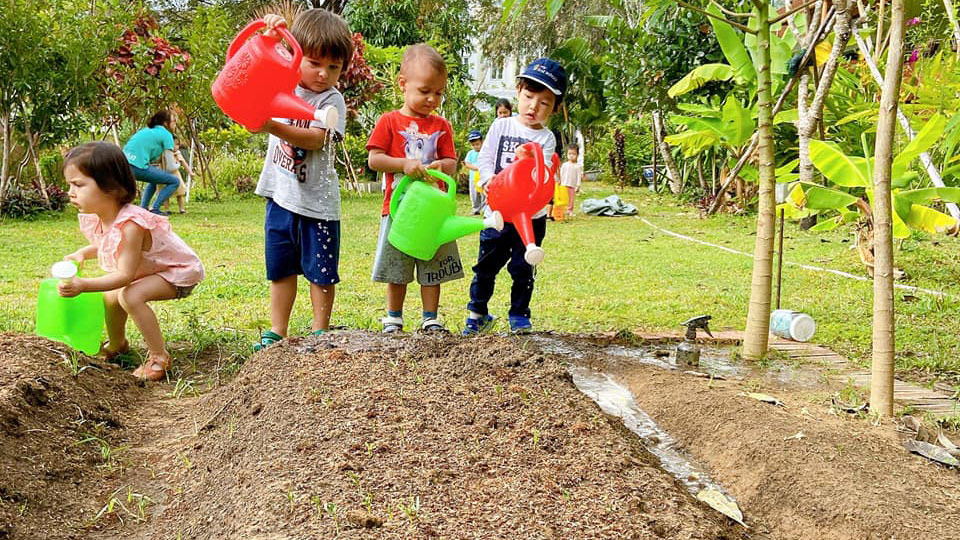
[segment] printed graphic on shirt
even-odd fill
[[[404,151],[406,159],[415,159],[424,164],[429,164],[437,160],[437,141],[446,131],[439,131],[428,134],[419,132],[419,127],[417,123],[411,122],[407,128],[398,132],[405,139]]]
[[[280,169],[296,178],[298,182],[302,183],[306,181],[307,173],[307,169],[305,161],[307,150],[293,145],[285,140],[280,139],[280,143],[275,146],[274,154],[272,158],[273,163]],[[301,128],[310,128],[310,120],[285,120],[286,124]]]
[[[504,135],[499,138],[499,143],[497,149],[494,174],[498,174],[504,169],[511,164],[515,156],[515,151],[517,147],[529,141],[521,137]]]

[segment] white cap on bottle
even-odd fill
[[[74,277],[77,275],[78,271],[76,264],[70,261],[60,261],[53,264],[51,270],[51,274],[54,278],[61,279],[69,279]]]
[[[806,342],[810,340],[814,334],[816,329],[816,325],[814,319],[806,313],[795,313],[790,324],[790,333],[794,340],[801,342]]]

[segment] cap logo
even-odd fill
[[[545,75],[553,81],[557,81],[557,77],[552,73],[547,70],[546,67],[541,64],[536,64],[538,65],[533,66],[533,70],[537,72]]]

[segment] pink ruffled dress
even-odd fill
[[[176,287],[187,287],[195,285],[205,278],[204,268],[197,254],[178,236],[172,231],[168,218],[154,214],[136,205],[128,204],[122,207],[113,224],[106,231],[99,217],[95,214],[78,214],[80,230],[91,244],[98,248],[98,265],[106,272],[116,272],[120,245],[122,240],[121,227],[131,221],[149,232],[152,238],[151,250],[142,253],[142,259],[136,273],[136,280],[155,273]]]

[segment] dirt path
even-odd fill
[[[249,539],[350,538],[959,538],[960,484],[956,471],[941,469],[904,452],[892,427],[832,417],[806,393],[777,393],[788,407],[778,408],[738,396],[741,383],[708,381],[595,354],[582,360],[619,376],[634,392],[637,402],[738,500],[751,528],[747,530],[697,501],[659,465],[637,437],[574,388],[567,370],[570,356],[543,352],[534,340],[489,336],[474,338],[415,336],[399,338],[349,331],[285,342],[251,358],[234,378],[197,397],[183,397],[174,383],[138,387],[123,370],[104,366],[73,375],[64,366],[65,351],[43,339],[13,335],[0,335],[0,538]]]

